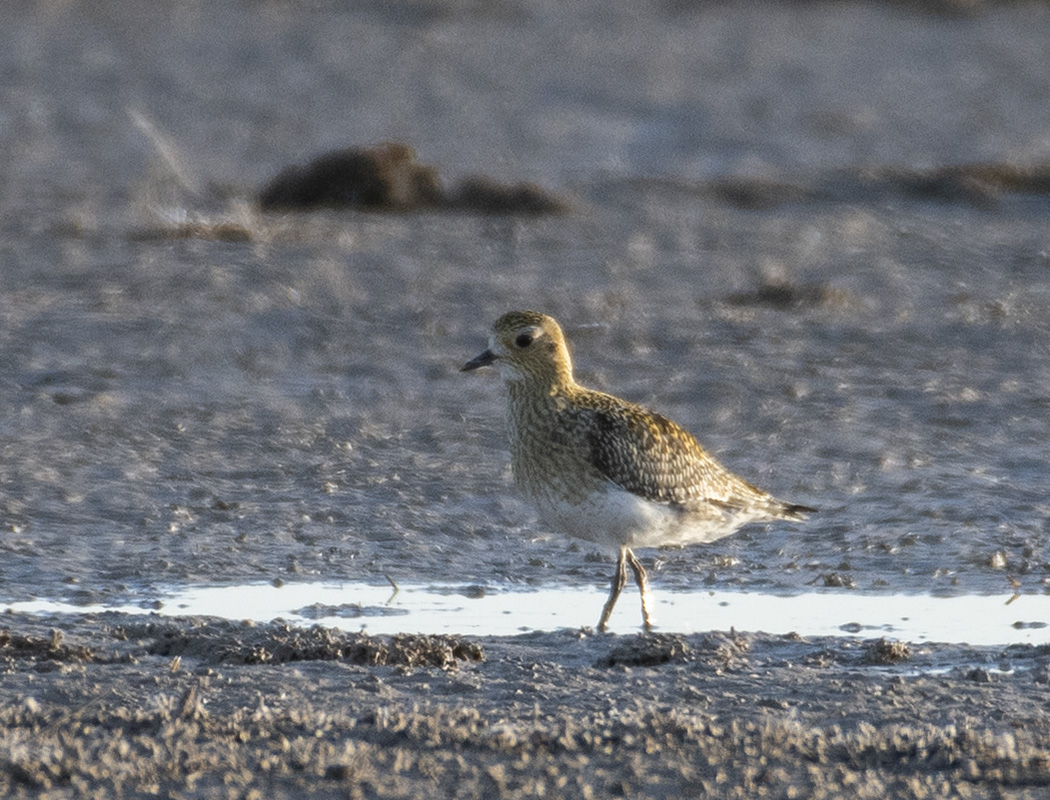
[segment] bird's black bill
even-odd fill
[[[490,348],[465,364],[460,371],[471,371],[491,364],[497,359],[496,355]]]

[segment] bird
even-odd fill
[[[616,551],[618,564],[596,629],[605,633],[615,604],[625,586],[629,566],[640,592],[643,630],[653,629],[648,603],[648,574],[633,549],[706,543],[725,537],[751,521],[802,520],[816,508],[781,501],[728,470],[707,452],[693,435],[671,420],[640,405],[576,383],[569,348],[560,324],[550,315],[528,310],[504,313],[493,325],[488,348],[460,368],[464,373],[491,366],[497,369],[508,391],[507,419],[513,480],[545,524],[568,535]]]

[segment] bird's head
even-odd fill
[[[534,311],[515,311],[504,314],[496,321],[491,335],[489,348],[463,366],[462,371],[469,371],[488,365],[495,365],[506,382],[529,381],[548,389],[572,383],[572,368],[570,354],[561,328],[553,317]]]

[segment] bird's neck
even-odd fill
[[[507,387],[512,413],[515,408],[541,407],[562,402],[568,397],[572,395],[578,388],[571,376],[557,376],[550,380],[539,380],[507,381]]]

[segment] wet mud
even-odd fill
[[[930,644],[908,648],[878,640],[820,639],[729,632],[694,635],[596,635],[588,629],[508,637],[371,637],[316,628],[298,631],[278,623],[256,626],[197,618],[146,621],[115,615],[43,619],[7,614],[0,623],[0,794],[42,798],[138,796],[267,797],[631,797],[824,798],[1041,797],[1050,779],[1050,647],[977,648]]]
[[[524,587],[606,587],[610,561],[540,526],[510,488],[497,380],[465,381],[458,371],[503,311],[532,306],[565,321],[581,380],[676,418],[736,473],[823,511],[803,526],[752,527],[709,547],[644,553],[658,596],[712,587],[776,599],[826,586],[830,594],[1021,597],[1005,624],[1046,625],[1022,600],[1050,592],[1046,488],[1050,375],[1048,200],[1050,7],[1034,2],[633,3],[469,2],[156,4],[104,1],[7,4],[0,32],[0,186],[0,600],[148,607],[187,587],[296,583],[452,583],[498,593]],[[1044,798],[1050,777],[1050,651],[1040,645],[991,648],[734,632],[598,636],[580,629],[506,636],[418,635],[407,617],[384,616],[399,635],[368,636],[313,627],[115,614],[50,616],[0,615],[0,797],[573,797]],[[420,155],[387,151],[384,164],[352,163],[379,202],[295,213],[261,211],[257,192],[284,169],[348,145],[404,141]],[[293,607],[362,624],[379,618],[379,604],[314,595]],[[572,199],[566,214],[537,213],[551,197]],[[436,210],[434,163],[451,182]]]

